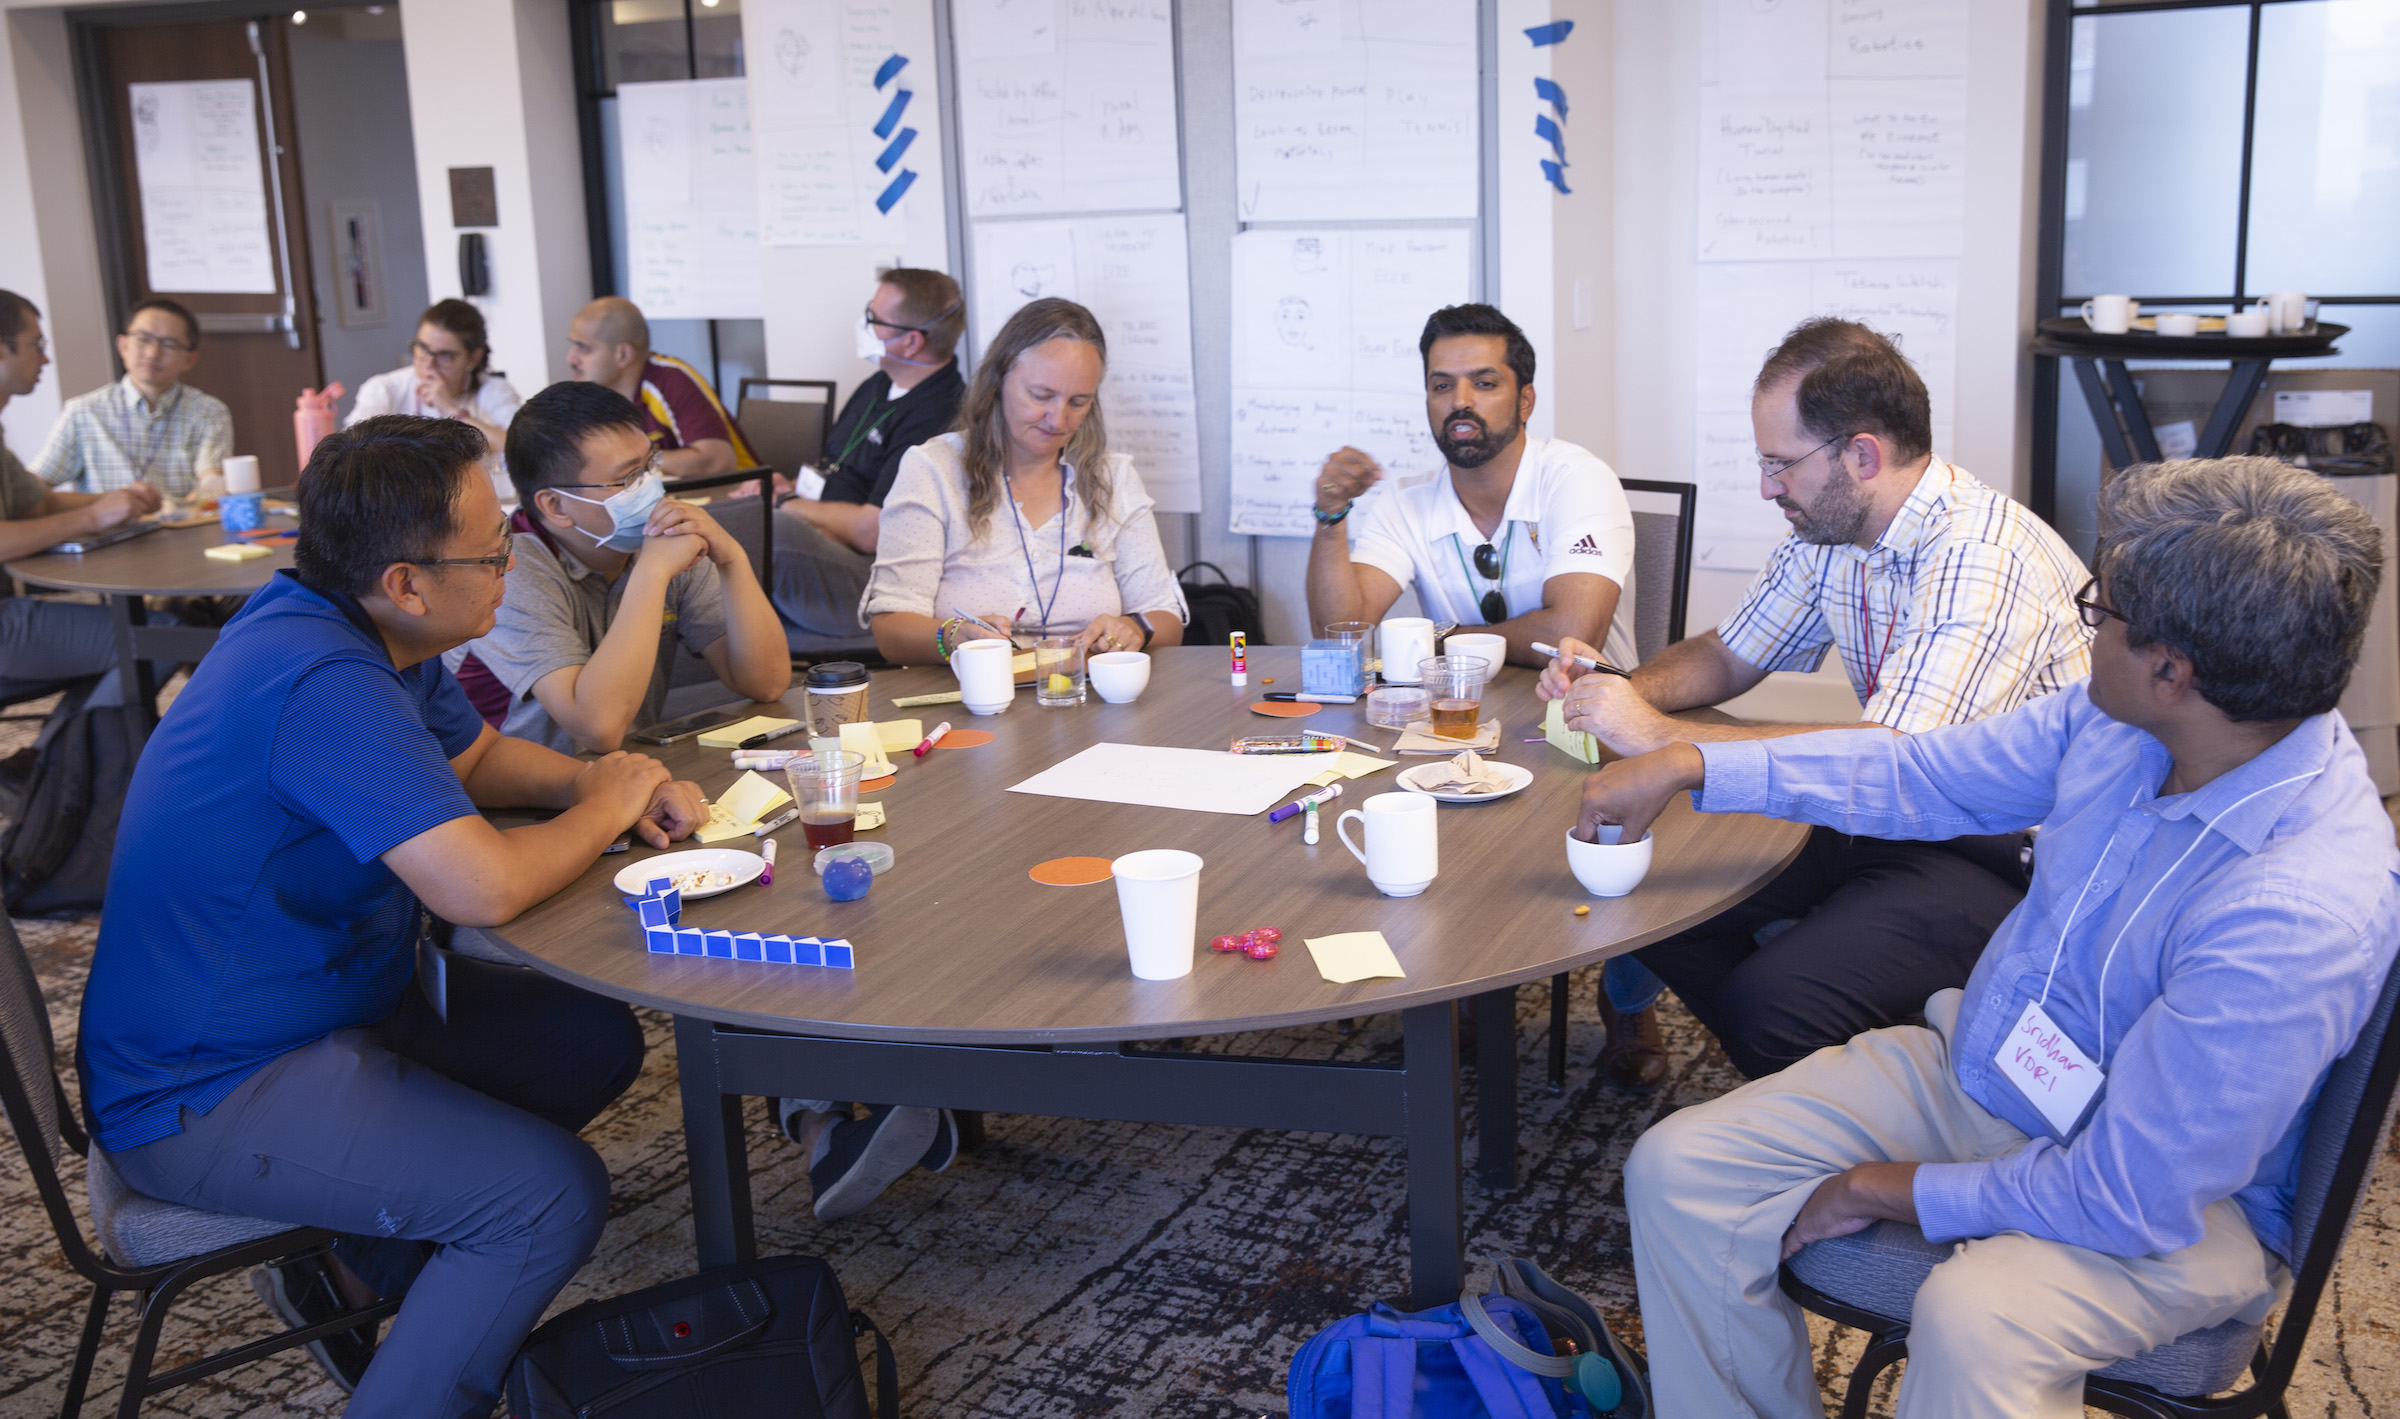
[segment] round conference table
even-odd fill
[[[148,624],[146,596],[241,596],[263,588],[277,571],[292,567],[292,546],[288,542],[268,544],[269,556],[240,561],[222,561],[205,557],[206,549],[229,541],[221,526],[213,521],[199,527],[162,529],[83,553],[47,551],[5,563],[6,572],[26,584],[60,590],[101,594],[107,598],[115,624],[116,664],[133,667],[126,720],[131,749],[136,757],[154,724],[158,686],[150,666],[155,662],[198,662],[214,644],[218,633],[212,628]]]
[[[780,830],[778,880],[683,905],[687,928],[848,938],[856,950],[854,971],[651,953],[611,878],[655,850],[606,856],[570,887],[491,934],[525,963],[585,988],[674,1016],[698,1250],[704,1267],[754,1254],[742,1096],[831,1098],[1057,1116],[1401,1136],[1406,1142],[1413,1303],[1453,1301],[1461,1285],[1461,1130],[1454,1000],[1473,998],[1478,1026],[1480,1176],[1488,1187],[1513,1186],[1515,1153],[1514,987],[1644,946],[1740,901],[1794,859],[1806,830],[1756,816],[1695,814],[1681,795],[1657,822],[1654,866],[1640,888],[1617,900],[1589,897],[1566,869],[1563,841],[1587,770],[1542,742],[1534,671],[1510,667],[1485,690],[1486,715],[1503,723],[1497,759],[1533,770],[1533,783],[1510,798],[1438,808],[1439,876],[1420,897],[1385,899],[1336,837],[1334,811],[1398,787],[1393,777],[1422,758],[1345,783],[1316,847],[1302,845],[1302,822],[1011,793],[1009,787],[1101,741],[1222,750],[1235,736],[1309,729],[1356,735],[1360,751],[1388,749],[1395,735],[1365,724],[1363,701],[1296,720],[1253,715],[1263,677],[1298,686],[1297,648],[1253,648],[1250,689],[1230,688],[1223,647],[1156,651],[1150,685],[1135,704],[1042,708],[1024,691],[1001,716],[973,717],[959,704],[895,710],[892,698],[956,689],[946,669],[874,674],[869,714],[993,731],[994,743],[895,754],[896,781],[863,797],[886,805],[888,825],[861,838],[890,844],[897,858],[863,901],[837,904],[825,896],[796,823]],[[1176,981],[1132,977],[1112,883],[1045,887],[1027,876],[1034,864],[1062,856],[1113,857],[1144,848],[1183,848],[1202,856],[1196,969]],[[1254,1057],[1136,1046],[1371,1015],[1403,1013],[1403,1060],[1396,1065]],[[1407,976],[1336,985],[1321,978],[1303,940],[1369,929],[1385,935]],[[649,751],[714,797],[736,778],[726,751],[686,742]],[[1270,925],[1283,931],[1282,955],[1266,963],[1208,951],[1207,937]]]

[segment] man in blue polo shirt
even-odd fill
[[[442,1002],[411,986],[427,911],[456,924],[497,926],[568,885],[628,828],[660,847],[705,819],[700,792],[645,756],[616,753],[589,763],[495,733],[479,719],[439,656],[491,628],[511,553],[477,431],[456,422],[385,415],[322,440],[300,486],[302,529],[294,567],[251,598],[195,673],[141,756],[127,799],[82,1017],[79,1058],[96,1154],[139,1192],[181,1205],[343,1231],[346,1289],[408,1294],[370,1367],[361,1331],[316,1348],[336,1378],[357,1384],[350,1416],[488,1416],[512,1353],[598,1240],[609,1200],[606,1168],[574,1134],[637,1077],[644,1043],[628,1009],[525,969],[453,958]],[[330,1300],[325,1275],[282,1272],[266,1290],[288,1320]],[[502,804],[560,809],[549,821],[501,832],[477,810]]]

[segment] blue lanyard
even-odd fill
[[[1050,615],[1062,588],[1067,548],[1066,539],[1069,505],[1066,469],[1061,463],[1061,507],[1058,514],[1060,545],[1058,567],[1049,601],[1041,601],[1037,575],[1031,559],[1026,520],[1018,503],[1011,494],[1012,522],[1019,534],[1031,589],[1041,619],[1039,623],[1043,634],[1051,634]]]

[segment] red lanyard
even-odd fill
[[[1859,565],[1859,588],[1860,614],[1862,621],[1862,657],[1874,644],[1872,629],[1872,614],[1868,596],[1869,587],[1866,568],[1863,560]],[[1867,668],[1866,698],[1872,698],[1879,688],[1880,670],[1888,656],[1890,645],[1900,617],[1896,613],[1887,628],[1881,649]]]

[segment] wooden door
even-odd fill
[[[204,326],[200,359],[187,382],[227,402],[233,417],[235,452],[259,456],[265,485],[289,485],[299,473],[291,418],[299,392],[322,382],[285,37],[285,17],[178,24],[111,24],[103,16],[78,35],[84,55],[85,105],[95,105],[103,140],[95,163],[98,218],[112,312],[120,327],[132,304],[151,295],[168,296],[194,311]]]

